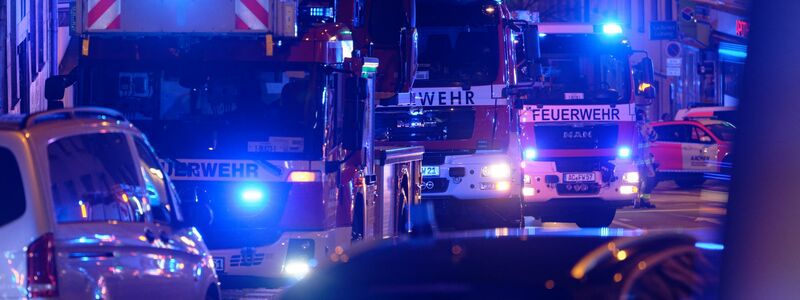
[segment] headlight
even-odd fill
[[[495,164],[483,167],[480,174],[484,177],[497,178],[509,178],[511,175],[511,169],[509,165],[504,163],[499,164]]]
[[[635,172],[627,172],[623,174],[623,180],[628,183],[638,183],[640,180],[639,173],[634,171]]]
[[[538,155],[536,149],[532,148],[527,148],[524,152],[524,156],[525,160],[529,160],[532,161],[536,159]]]
[[[630,158],[632,154],[632,152],[630,148],[626,146],[624,146],[618,148],[618,157],[621,158]]]
[[[638,193],[638,187],[636,186],[622,185],[619,190],[621,194],[626,195],[634,194]]]

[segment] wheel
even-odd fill
[[[615,216],[616,212],[616,208],[604,208],[601,210],[591,210],[583,213],[576,222],[577,225],[582,228],[592,228],[607,227],[611,225]]]
[[[219,300],[221,299],[218,288],[216,284],[212,284],[208,289],[205,298],[205,300]]]
[[[694,176],[692,177],[675,179],[675,182],[680,188],[687,189],[695,188],[700,186],[705,182],[705,178],[701,175],[699,176]]]

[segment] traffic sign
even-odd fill
[[[666,61],[666,75],[668,76],[672,76],[677,77],[681,76],[682,62],[682,58],[667,58]]]
[[[650,26],[650,40],[673,40],[677,38],[677,30],[678,26],[676,21],[651,21]]]
[[[681,55],[681,46],[679,43],[675,42],[670,42],[666,47],[666,51],[668,56],[673,58],[678,57]]]

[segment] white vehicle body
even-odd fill
[[[213,261],[200,235],[193,227],[183,226],[177,200],[168,179],[157,165],[152,166],[155,157],[142,134],[115,111],[88,108],[54,111],[33,115],[26,119],[0,121],[0,160],[4,181],[18,183],[10,188],[24,189],[24,195],[8,191],[10,197],[4,199],[7,213],[0,221],[0,232],[5,237],[0,245],[6,263],[0,265],[0,299],[39,298],[94,299],[198,299],[219,297],[218,279],[214,271]],[[108,173],[111,169],[131,171],[125,185]],[[95,139],[112,139],[115,143],[101,145]],[[81,194],[74,199],[69,194]]]

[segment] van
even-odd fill
[[[76,108],[50,111],[26,116],[0,116],[0,185],[4,207],[0,212],[0,248],[5,260],[0,266],[0,298],[127,299],[218,299],[220,294],[218,279],[214,269],[213,260],[198,231],[183,221],[180,201],[145,137],[117,111],[98,108]]]

